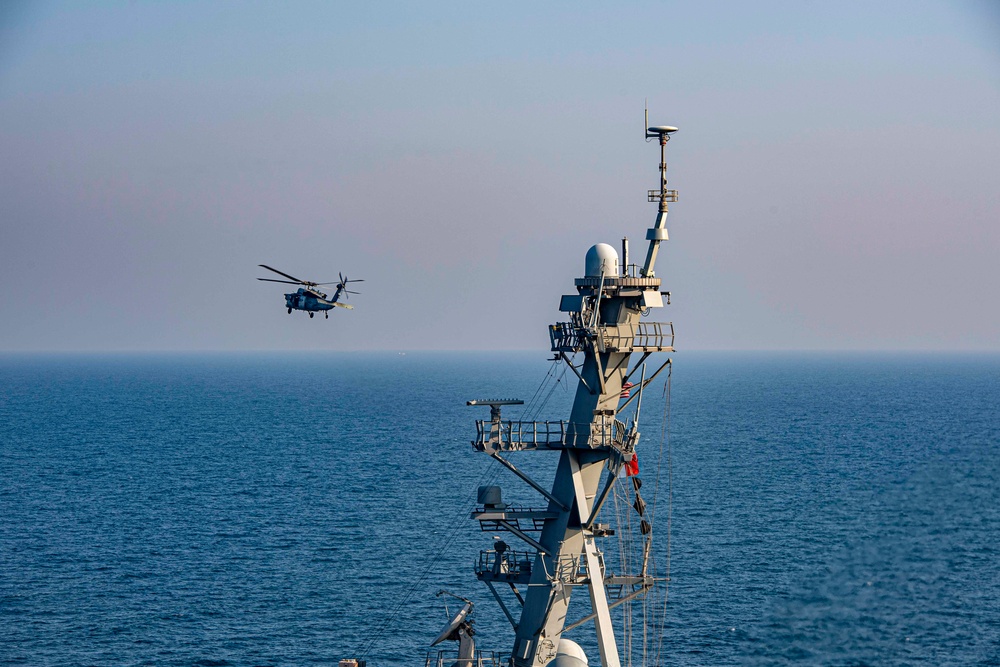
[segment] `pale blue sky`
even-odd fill
[[[679,348],[910,349],[1000,349],[1000,76],[1000,2],[568,3],[41,3],[0,5],[0,350],[421,349],[547,348],[546,324],[557,320],[559,295],[570,292],[588,246],[629,236],[635,253],[656,214],[644,193],[656,184],[657,147],[640,138],[643,100],[648,97],[652,122],[682,128],[669,147],[670,181],[682,197],[671,209],[670,239],[657,264],[675,303],[656,316],[676,323]],[[257,282],[262,262],[307,279],[365,278],[355,309],[318,320],[284,313],[281,285]]]

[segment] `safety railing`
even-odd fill
[[[509,653],[480,650],[476,650],[471,658],[459,659],[459,650],[443,650],[428,653],[425,662],[425,667],[508,667],[511,663]]]
[[[481,551],[473,569],[478,579],[485,580],[529,584],[537,555],[533,552],[514,551],[509,549],[502,552],[491,550]],[[605,575],[604,581],[609,599],[616,600],[642,590],[651,589],[659,580],[654,577],[646,575],[623,576],[609,573]],[[580,556],[562,556],[557,559],[555,568],[546,567],[545,577],[550,580],[557,579],[565,583],[579,584],[588,581],[589,577],[585,559]],[[605,566],[603,552],[598,555],[603,570]]]
[[[552,352],[576,353],[595,345],[598,352],[673,352],[674,336],[673,322],[648,322],[642,321],[635,324],[626,324],[615,326],[579,327],[570,322],[563,322],[550,325],[549,329]]]
[[[507,550],[502,553],[493,550],[481,551],[474,568],[477,578],[483,580],[527,584],[531,580],[537,554],[529,552],[518,552]],[[549,558],[543,558],[542,562],[546,579],[559,581],[569,584],[587,583],[589,575],[586,566],[586,561],[579,555],[557,557],[554,562]]]
[[[589,576],[586,565],[586,560],[579,556],[563,556],[557,559],[555,572],[551,573],[557,580],[569,584],[580,584],[584,583],[588,580]]]
[[[572,322],[561,322],[550,325],[549,329],[551,345],[551,351],[556,352],[576,353],[583,350],[588,344],[591,333],[589,329],[575,326]]]
[[[608,419],[593,423],[580,424],[563,421],[499,421],[481,420],[476,422],[477,438],[472,443],[477,450],[486,452],[535,450],[540,449],[563,449],[568,447],[587,448],[593,449],[607,447],[623,448],[626,442],[627,431],[624,424],[616,419]]]
[[[661,282],[659,278],[641,276],[641,271],[638,265],[630,264],[631,269],[627,276],[610,275],[600,276],[593,276],[575,279],[574,283],[577,288],[594,289],[603,287],[611,290],[623,288],[638,288],[659,289]]]
[[[551,513],[547,511],[510,505],[506,505],[501,508],[489,507],[477,507],[472,513],[472,518],[478,519],[483,532],[494,532],[508,529],[502,524],[507,524],[519,530],[536,532],[542,530],[546,519],[554,517],[556,513]]]
[[[474,567],[475,573],[479,579],[484,579],[526,583],[530,580],[533,564],[536,554],[528,552],[521,552],[506,550],[501,553],[494,550],[480,551],[479,558]]]
[[[648,202],[654,202],[662,200],[668,202],[677,202],[679,197],[677,189],[669,189],[664,191],[658,190],[648,190]]]
[[[648,322],[642,321],[632,325],[622,325],[614,327],[598,327],[598,348],[603,351],[644,352],[673,351],[674,331],[672,322]]]

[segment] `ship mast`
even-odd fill
[[[648,230],[646,238],[650,241],[645,262],[642,269],[642,275],[651,277],[655,275],[654,266],[660,242],[669,239],[666,224],[668,212],[668,202],[676,202],[678,197],[676,190],[667,189],[665,147],[672,134],[677,131],[677,127],[667,126],[646,127],[646,139],[658,138],[660,146],[660,190],[648,190],[648,202],[659,202],[659,210],[654,226]],[[646,125],[648,126],[648,111]]]
[[[643,267],[628,264],[626,239],[623,243],[622,266],[613,246],[598,243],[587,252],[584,277],[575,280],[576,294],[563,295],[559,309],[570,319],[550,326],[551,349],[556,359],[565,362],[579,380],[569,421],[551,422],[503,421],[500,406],[521,403],[513,400],[477,400],[469,405],[491,405],[491,420],[478,422],[474,448],[490,455],[540,494],[545,509],[515,509],[503,504],[499,487],[480,487],[479,506],[473,514],[486,530],[510,532],[527,550],[519,551],[500,540],[494,549],[482,552],[476,571],[502,607],[516,634],[511,656],[514,667],[541,667],[557,656],[574,588],[586,587],[593,613],[573,626],[593,620],[602,667],[620,667],[621,661],[611,617],[611,608],[646,593],[657,581],[644,570],[632,576],[607,573],[598,541],[612,532],[595,520],[618,480],[623,467],[632,460],[640,434],[634,423],[630,429],[617,416],[622,405],[623,386],[653,353],[673,351],[673,323],[643,321],[642,316],[663,305],[660,279],[655,276],[654,266],[660,242],[667,240],[667,203],[678,200],[676,191],[666,189],[665,145],[677,128],[666,126],[647,127],[646,137],[660,140],[660,188],[649,191],[648,200],[660,203],[656,222],[646,235],[649,245]],[[556,474],[550,490],[513,465],[504,454],[519,451],[549,451],[559,453]],[[510,608],[496,589],[511,588],[521,607]],[[655,372],[639,381],[639,392],[669,363],[669,359]],[[609,585],[619,592],[613,600],[608,594]],[[559,664],[575,664],[571,655]],[[583,354],[583,363],[573,362],[577,354]],[[642,356],[631,365],[633,352]]]

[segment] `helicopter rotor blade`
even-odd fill
[[[263,281],[275,282],[279,283],[292,284],[302,284],[304,283],[284,280],[273,279],[263,278],[257,278],[258,280]]]
[[[264,264],[259,264],[258,266],[269,270],[292,280],[299,284],[309,285],[315,283],[309,283],[311,282],[301,280],[295,277]]]

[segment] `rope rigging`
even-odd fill
[[[478,481],[473,487],[470,496],[472,500],[467,500],[460,506],[470,508],[463,512],[458,512],[447,530],[444,542],[437,548],[428,552],[425,556],[420,569],[422,573],[401,598],[383,622],[370,637],[362,650],[358,652],[361,658],[366,658],[377,643],[397,619],[403,607],[407,604],[414,594],[435,571],[435,565],[440,566],[444,563],[441,558],[434,558],[435,554],[447,552],[457,536],[461,527],[471,511],[475,509],[477,503],[479,486],[491,484],[499,475],[501,468],[497,462],[491,459],[489,464]]]
[[[544,397],[537,406],[533,404],[535,400],[534,396],[524,410],[524,421],[536,421],[540,413],[548,403],[557,388],[561,386],[565,388],[567,386],[562,382],[567,371],[567,367],[562,364],[561,371]],[[536,392],[536,395],[540,393],[546,383],[554,376],[556,367],[560,365],[558,359],[553,359],[549,372],[543,380],[542,384]]]
[[[661,581],[663,586],[654,586],[641,595],[641,605],[633,605],[633,599],[619,605],[618,613],[622,622],[619,631],[624,667],[630,667],[641,651],[641,665],[660,665],[663,654],[663,630],[665,626],[670,570],[670,557],[672,518],[672,451],[670,441],[670,429],[672,369],[671,363],[664,383],[662,395],[664,403],[652,500],[647,507],[639,492],[642,482],[638,476],[626,476],[632,483],[615,484],[608,510],[613,516],[618,537],[615,554],[622,576],[638,576],[645,574]],[[667,508],[665,570],[661,579],[659,559],[655,557],[645,560],[646,539],[652,540],[652,531],[658,506],[660,481],[666,471],[666,498]],[[634,626],[637,615],[641,615],[641,638]],[[625,595],[629,592],[623,589],[620,594]],[[636,533],[637,524],[641,530]]]
[[[467,501],[459,506],[469,508],[456,513],[451,524],[447,529],[444,542],[425,556],[420,569],[422,573],[403,595],[383,622],[369,638],[363,649],[357,653],[365,659],[374,647],[392,626],[402,610],[421,586],[435,571],[435,565],[442,565],[441,559],[434,558],[434,554],[445,552],[450,548],[469,515],[477,506],[478,492],[479,487],[493,484],[499,477],[503,469],[495,460],[491,459],[489,464],[477,483],[473,487]],[[565,366],[556,378],[556,367],[560,364],[557,358],[550,366],[548,371],[525,406],[525,413],[532,413],[528,421],[534,421],[550,399],[554,392],[561,384],[566,372]],[[550,383],[547,393],[542,394]],[[539,396],[544,396],[538,403]]]
[[[660,450],[658,460],[658,471],[661,469],[665,446],[667,459],[667,526],[666,530],[665,581],[663,589],[662,607],[659,611],[659,628],[653,664],[660,665],[663,652],[663,629],[666,619],[671,566],[672,512],[673,487],[672,480],[672,448],[670,436],[671,411],[672,365],[671,363],[664,385],[664,411],[661,426],[661,433]],[[657,501],[659,481],[659,471],[654,488],[653,511],[655,516]],[[658,613],[654,608],[653,613]]]

